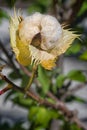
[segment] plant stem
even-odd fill
[[[4,94],[6,92],[11,89],[12,89],[12,85],[10,84],[8,84],[4,89],[0,90],[0,95]]]
[[[24,94],[25,94],[29,97],[30,97],[36,101],[41,105],[45,105],[44,106],[52,108],[56,110],[60,110],[65,117],[68,117],[66,118],[70,120],[69,121],[77,124],[79,128],[82,128],[83,130],[87,130],[86,126],[84,126],[82,122],[77,118],[76,114],[74,114],[74,112],[68,109],[64,103],[58,100],[57,104],[56,102],[55,104],[50,102],[45,99],[39,98],[41,97],[35,94],[30,91],[26,91],[22,88],[16,85],[7,78],[7,77],[0,73],[0,78],[5,81],[12,86],[12,89],[19,91]],[[52,94],[51,97],[53,97]]]
[[[28,91],[29,89],[30,88],[35,76],[37,68],[37,66],[33,66],[32,74],[27,85],[25,89],[25,91]]]

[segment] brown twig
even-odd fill
[[[71,15],[68,21],[68,23],[72,23],[72,21],[74,21],[76,17],[76,16],[78,13],[80,9],[81,8],[84,1],[85,0],[76,0],[75,4],[73,4],[72,9],[73,10]]]
[[[84,88],[85,85],[87,85],[87,83],[83,83],[85,84],[80,84],[73,88],[69,90],[65,93],[64,94],[61,99],[62,100],[66,99],[67,97],[73,94],[77,91],[83,88]]]
[[[56,103],[58,100],[59,99],[55,96],[49,91],[47,92],[47,96],[54,100]]]
[[[76,17],[81,7],[82,7],[82,4],[83,4],[84,0],[76,0],[75,3],[72,5],[71,9],[72,9],[72,12],[71,15],[69,17],[66,21],[67,24],[70,24],[73,23],[74,20],[76,19]],[[64,10],[66,10],[65,8]],[[65,7],[66,8],[66,7]],[[65,22],[65,21],[64,22]]]
[[[1,57],[0,56],[0,60],[6,64],[6,65],[11,66],[6,60]]]
[[[80,84],[75,87],[71,89],[70,90],[71,93],[73,93],[83,88],[84,88],[85,85],[87,85],[87,83],[83,83],[85,84]]]
[[[29,70],[25,67],[23,65],[19,64],[19,65],[21,69],[26,75],[30,77],[32,74],[33,73],[29,72]]]
[[[30,97],[33,99],[38,102],[38,103],[47,107],[50,107],[57,110],[60,110],[67,118],[68,119],[71,121],[75,122],[79,127],[85,130],[87,130],[87,128],[85,128],[85,127],[76,116],[73,111],[68,110],[68,109],[63,102],[62,102],[58,100],[56,104],[51,103],[49,102],[45,99],[43,99],[38,96],[30,91],[27,91],[27,92],[22,88],[20,88],[20,87],[16,85],[7,78],[7,77],[0,73],[0,77],[5,81],[11,85],[13,86],[11,87],[15,90],[19,91],[24,94],[28,94],[26,95]]]
[[[52,6],[53,10],[53,13],[56,18],[57,18],[57,14],[58,16],[57,12],[57,8],[58,0],[53,0],[52,3],[53,8]]]
[[[18,70],[15,65],[12,59],[11,54],[10,56],[7,50],[1,41],[0,42],[0,46],[2,50],[7,58],[10,64],[18,75],[20,76],[20,73],[18,73]]]
[[[0,95],[4,94],[6,92],[12,88],[12,85],[8,84],[5,88],[0,91]]]

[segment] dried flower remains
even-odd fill
[[[16,12],[14,12],[14,16],[10,18],[10,33],[11,45],[16,56],[16,58],[21,65],[27,66],[33,63],[33,64],[37,65],[40,64],[46,69],[50,70],[55,66],[55,62],[59,55],[60,55],[66,51],[69,47],[73,40],[79,36],[73,33],[73,32],[63,28],[57,20],[56,18],[49,15],[47,15],[41,14],[37,12],[32,15],[25,18],[20,17],[22,16],[17,16]]]

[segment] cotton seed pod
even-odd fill
[[[79,36],[75,34],[71,31],[63,29],[59,22],[58,23],[57,19],[49,15],[44,15],[37,12],[32,15],[25,18],[24,19],[19,16],[14,12],[14,16],[10,18],[10,33],[11,45],[16,56],[16,58],[21,65],[27,66],[30,64],[34,63],[36,65],[40,64],[46,69],[50,70],[55,66],[55,62],[58,56],[65,52],[69,47],[73,40]]]

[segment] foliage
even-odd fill
[[[41,84],[42,88],[42,90],[45,94],[49,89],[50,85],[50,80],[46,71],[47,70],[44,70],[40,65],[38,68],[38,79]]]
[[[3,18],[4,18],[8,19],[9,17],[6,12],[7,11],[5,11],[1,9],[0,10],[0,24]]]

